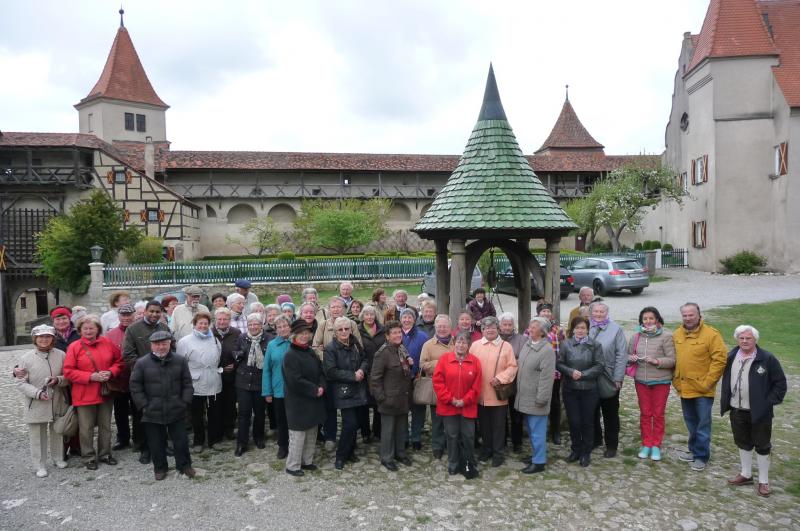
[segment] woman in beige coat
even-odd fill
[[[63,415],[67,408],[64,388],[70,384],[63,374],[64,352],[54,348],[55,340],[55,329],[47,325],[41,325],[33,328],[31,332],[35,348],[22,356],[19,363],[19,368],[24,369],[27,374],[22,378],[16,378],[17,389],[24,396],[24,407],[23,422],[29,425],[31,454],[37,477],[47,477],[47,451],[49,445],[50,459],[59,469],[68,466],[63,457],[62,437],[54,433],[53,423],[57,418]]]

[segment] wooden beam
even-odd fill
[[[465,290],[467,274],[465,260],[465,240],[461,239],[451,240],[452,256],[449,281],[450,287],[450,292],[449,315],[453,323],[457,323],[459,314],[464,309],[466,295]]]
[[[436,252],[436,261],[435,265],[436,279],[436,291],[435,295],[437,303],[437,309],[439,314],[449,314],[449,294],[448,289],[449,281],[447,240],[435,240]]]
[[[553,305],[552,313],[555,319],[560,323],[560,263],[559,252],[560,238],[554,237],[546,239],[546,262],[545,297],[551,301]]]

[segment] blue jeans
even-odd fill
[[[689,432],[688,450],[692,453],[695,459],[704,462],[708,462],[710,455],[710,446],[712,423],[712,409],[714,397],[699,397],[690,399],[681,398],[682,411],[685,423]]]
[[[527,427],[532,448],[532,464],[546,464],[547,458],[547,450],[546,437],[548,421],[548,415],[526,415],[524,416]]]

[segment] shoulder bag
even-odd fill
[[[510,383],[504,384],[501,383],[494,386],[495,393],[498,400],[503,401],[507,400],[516,394],[516,377]],[[493,378],[495,378],[499,364],[499,360],[502,354],[502,343],[498,354],[494,370]]]
[[[53,423],[53,429],[56,433],[65,437],[72,437],[78,433],[78,419],[73,405],[70,403],[63,415],[56,417]],[[69,402],[69,394],[64,391],[66,401]]]
[[[110,382],[113,378],[108,381],[104,382],[100,382],[101,386],[100,391],[101,396],[107,397],[111,395],[112,391],[109,386]],[[84,346],[84,352],[90,360],[96,372],[100,372],[91,354],[88,349]]]
[[[425,376],[421,376],[422,371],[420,370],[417,377],[414,382],[413,396],[412,397],[414,404],[421,405],[436,405],[437,401],[433,386],[432,377]]]
[[[638,365],[638,362],[633,362],[626,367],[626,375],[632,378],[635,378],[636,373]],[[640,337],[640,333],[636,333],[633,340],[633,350],[632,348],[633,355],[637,355],[637,349],[639,342]]]

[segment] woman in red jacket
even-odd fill
[[[72,400],[78,414],[79,434],[83,460],[88,470],[97,470],[98,459],[110,465],[118,463],[111,454],[111,420],[113,404],[113,397],[104,391],[109,380],[120,375],[123,365],[120,349],[105,337],[101,337],[102,329],[98,316],[89,314],[83,317],[77,324],[77,330],[81,338],[69,345],[64,363],[64,375],[72,384]],[[96,453],[94,447],[94,427],[98,427],[98,443]]]
[[[471,335],[469,331],[458,331],[455,340],[455,352],[447,352],[438,360],[433,376],[433,385],[437,399],[436,414],[442,417],[447,441],[448,463],[448,471],[451,476],[461,472],[468,480],[478,476],[478,471],[474,455],[475,420],[477,416],[477,404],[482,384],[482,375],[480,363],[477,357],[470,353]]]

